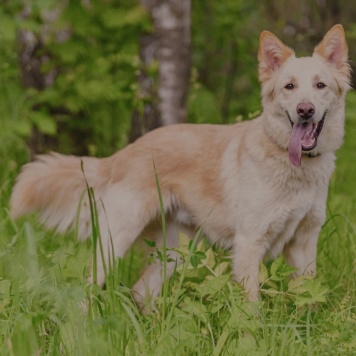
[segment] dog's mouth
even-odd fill
[[[308,120],[302,120],[296,124],[292,122],[292,121],[288,112],[287,111],[287,115],[292,127],[292,132],[289,147],[289,158],[291,163],[296,166],[301,166],[301,158],[302,152],[307,152],[313,150],[317,145],[317,140],[319,135],[322,130],[325,118],[327,111],[325,111],[321,119],[318,123],[314,123]]]

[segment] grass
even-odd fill
[[[240,286],[231,281],[230,264],[226,253],[203,242],[197,246],[190,245],[182,234],[180,250],[185,262],[176,272],[174,278],[165,284],[163,296],[157,299],[157,311],[141,316],[132,299],[129,287],[133,285],[139,273],[142,256],[132,251],[123,260],[115,262],[105,290],[87,283],[88,267],[92,252],[92,241],[77,244],[74,233],[59,237],[45,230],[38,224],[35,215],[14,223],[9,217],[7,208],[9,196],[19,164],[27,160],[24,145],[14,136],[1,144],[0,202],[2,207],[0,214],[0,355],[7,355],[352,355],[356,354],[356,340],[354,336],[356,321],[356,279],[355,275],[356,255],[356,195],[355,191],[356,161],[356,96],[351,92],[348,97],[347,132],[344,147],[338,152],[337,169],[331,183],[328,204],[328,218],[321,232],[318,248],[318,277],[314,280],[302,278],[290,283],[288,277],[292,271],[281,258],[261,268],[260,278],[264,289],[262,300],[257,303],[245,303]]]

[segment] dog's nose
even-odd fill
[[[297,105],[297,113],[301,118],[306,119],[312,118],[315,112],[315,108],[313,104],[309,102],[303,102]]]

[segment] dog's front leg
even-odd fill
[[[293,238],[284,248],[283,252],[287,263],[296,268],[298,270],[294,273],[293,277],[304,274],[315,275],[316,271],[317,239],[324,219],[324,214],[317,214],[317,211],[311,211],[301,221],[297,228]]]
[[[236,236],[235,240],[233,260],[233,265],[236,281],[242,284],[248,294],[247,295],[249,301],[257,301],[259,296],[259,284],[258,279],[260,262],[262,261],[265,253],[265,249],[263,245],[258,243],[254,240],[250,240],[247,238],[240,236]]]

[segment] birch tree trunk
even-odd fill
[[[159,39],[158,62],[159,60],[159,83],[158,96],[160,101],[159,106],[163,125],[167,125],[186,121],[186,101],[189,84],[190,64],[190,30],[191,22],[190,18],[191,12],[191,0],[159,0],[157,5],[152,12],[155,26]]]
[[[149,65],[153,60],[157,60],[159,64],[158,77],[158,91],[154,93],[155,84],[143,71],[140,75],[139,80],[142,97],[151,96],[150,104],[146,104],[141,116],[136,110],[133,114],[130,142],[146,132],[158,126],[184,122],[187,115],[186,102],[189,86],[190,73],[191,13],[191,0],[141,0],[142,5],[147,8],[153,19],[154,27],[154,34],[144,34],[141,41],[141,59],[145,65]]]

